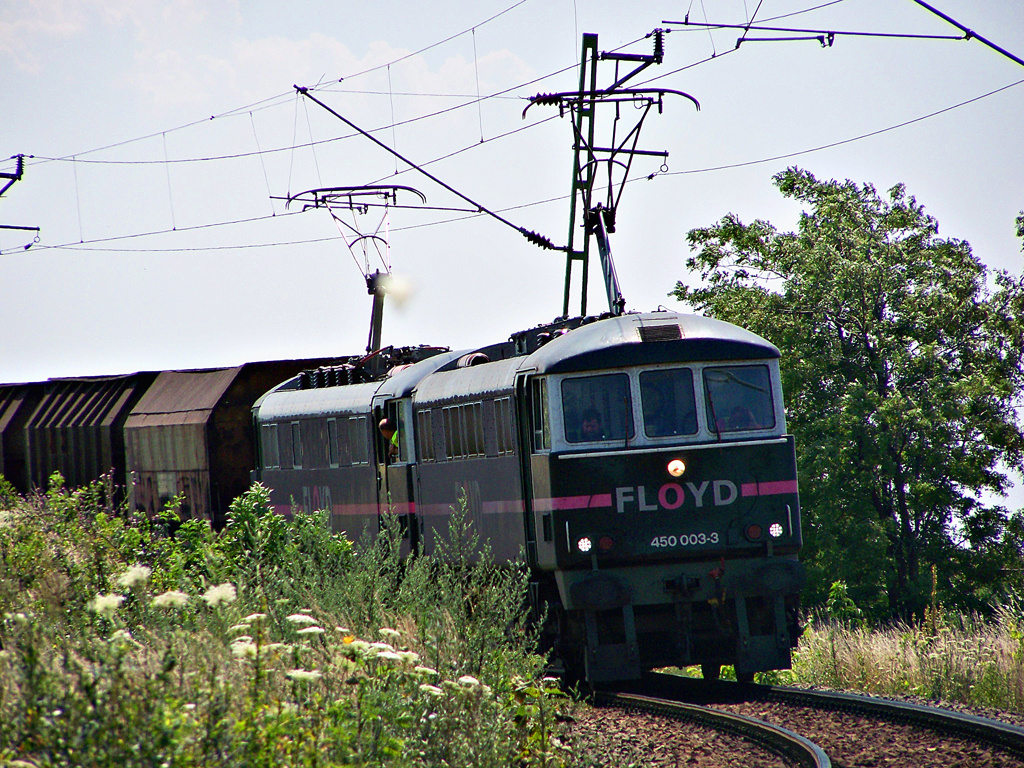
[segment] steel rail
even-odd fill
[[[659,696],[694,698],[707,702],[716,697],[730,701],[763,701],[862,714],[898,723],[915,725],[997,747],[1024,760],[1024,727],[992,719],[948,709],[854,693],[805,689],[786,686],[747,685],[718,681],[696,681],[662,673],[652,673],[648,679],[648,689],[656,691]]]
[[[790,762],[803,768],[831,768],[831,761],[825,752],[816,744],[796,733],[763,721],[698,705],[634,694],[600,692],[595,694],[595,704],[601,706],[617,706],[621,708],[638,710],[700,725],[743,738],[760,746]]]
[[[750,686],[756,691],[755,696],[760,700],[860,713],[925,727],[929,729],[960,736],[975,742],[982,742],[996,746],[1024,760],[1024,727],[992,719],[948,709],[857,694],[827,691],[809,690],[779,686]]]

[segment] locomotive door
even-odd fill
[[[401,534],[401,554],[405,556],[418,548],[419,527],[415,509],[413,477],[414,457],[414,443],[412,431],[412,412],[410,399],[382,400],[374,405],[374,418],[377,425],[376,438],[378,532],[384,529],[388,515],[393,515]]]

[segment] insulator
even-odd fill
[[[656,63],[661,64],[664,56],[664,30],[660,29],[654,29],[654,51],[653,55]]]
[[[545,249],[558,250],[550,240],[544,236],[532,231],[522,228],[519,230],[528,241]]]
[[[560,103],[563,97],[562,94],[552,93],[550,94],[538,94],[529,99],[531,103],[545,105],[551,105]]]

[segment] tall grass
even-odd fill
[[[1024,712],[1024,600],[1014,595],[999,606],[992,619],[933,610],[924,622],[913,625],[902,623],[874,629],[855,622],[818,617],[804,633],[794,658],[792,677],[796,681],[834,688],[861,691],[881,695],[913,695],[929,699]]]
[[[113,506],[106,482],[71,492],[55,477],[47,493],[27,499],[0,493],[0,762],[40,766],[321,766],[325,765],[450,766],[565,765],[570,758],[555,734],[555,716],[563,704],[554,681],[540,678],[544,660],[532,653],[533,639],[525,622],[525,569],[495,564],[486,549],[475,563],[426,556],[400,561],[398,526],[387,524],[381,536],[356,546],[329,531],[322,516],[310,515],[287,522],[270,511],[267,490],[257,485],[232,505],[228,528],[217,534],[199,521],[188,521],[171,534],[173,510],[161,520],[135,519]],[[448,546],[454,549],[473,537],[463,510],[456,510]]]

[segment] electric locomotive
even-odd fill
[[[532,575],[531,598],[555,653],[570,674],[594,683],[639,678],[650,667],[701,664],[706,677],[717,677],[722,664],[733,664],[741,681],[761,671],[788,667],[798,636],[798,597],[806,575],[796,556],[802,543],[794,441],[786,431],[777,347],[751,332],[710,318],[666,312],[626,313],[609,242],[633,157],[669,155],[636,148],[641,124],[668,93],[697,101],[681,91],[623,87],[633,76],[664,59],[664,31],[653,30],[653,54],[598,53],[596,34],[584,34],[578,90],[534,96],[529,104],[556,106],[573,121],[574,157],[567,245],[562,318],[483,349],[379,348],[385,276],[363,272],[374,300],[367,356],[293,378],[265,395],[254,407],[261,459],[259,473],[280,512],[329,508],[334,530],[376,532],[385,513],[399,516],[405,553],[435,554],[455,504],[465,503],[476,532],[499,560],[514,562],[524,553]],[[368,208],[353,195],[383,195],[387,205],[401,187],[314,189],[294,197],[308,208]],[[598,317],[586,315],[590,241],[596,242],[609,310]],[[456,192],[461,197],[544,248],[556,248],[548,239],[515,225]],[[575,266],[582,268],[580,316],[570,318],[571,276]],[[615,109],[610,137],[595,138],[597,107]],[[624,100],[638,109],[635,128],[616,139]],[[614,80],[597,88],[598,61],[615,64]],[[299,92],[354,126],[302,88]],[[618,70],[625,61],[638,66],[626,75]],[[601,200],[599,179],[607,177],[607,194]]]
[[[499,560],[528,559],[535,608],[548,618],[555,654],[569,671],[592,683],[639,678],[647,668],[701,664],[706,677],[716,677],[722,664],[733,664],[741,681],[760,671],[789,667],[798,636],[798,595],[806,576],[797,558],[801,534],[794,440],[786,431],[777,347],[751,332],[711,318],[662,311],[570,319],[511,335],[509,341],[479,350],[453,351],[439,348],[385,349],[371,357],[377,373],[366,370],[366,359],[299,375],[266,394],[254,406],[260,457],[259,478],[272,488],[272,501],[281,513],[328,508],[334,529],[357,537],[364,530],[377,531],[385,513],[399,516],[404,552],[434,553],[461,496],[478,535]]]

